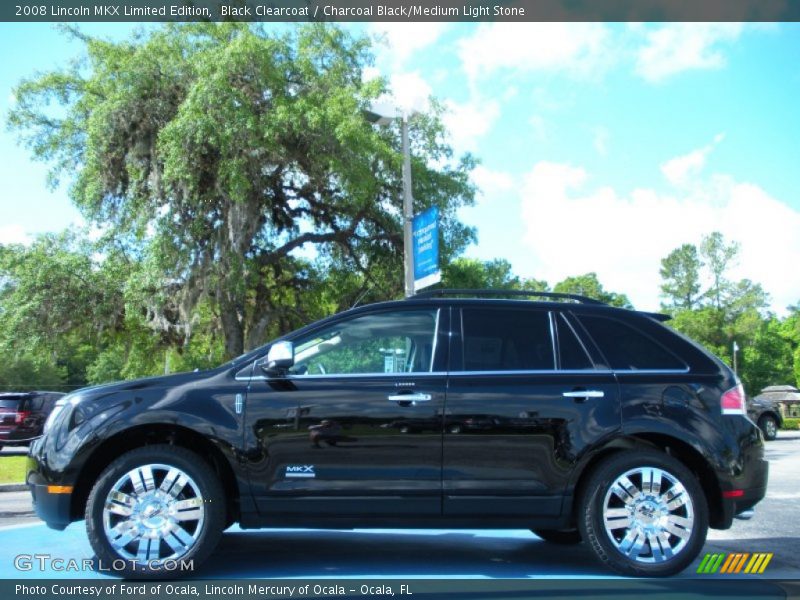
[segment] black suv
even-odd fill
[[[41,435],[45,421],[59,398],[63,397],[64,393],[56,392],[36,391],[34,392],[0,392],[0,450],[5,446],[14,446],[27,445],[34,439]]]
[[[320,528],[383,527],[529,528],[544,540],[563,543],[585,541],[601,561],[624,575],[663,576],[679,572],[690,564],[704,545],[708,527],[727,529],[736,515],[748,511],[765,496],[768,469],[760,429],[746,416],[744,390],[729,368],[698,345],[661,324],[664,316],[609,307],[582,297],[545,294],[551,302],[487,298],[490,292],[440,291],[408,299],[359,307],[310,325],[215,369],[83,389],[61,400],[31,452],[27,478],[39,516],[56,530],[85,517],[90,540],[99,560],[129,576],[176,575],[166,567],[192,560],[195,567],[212,552],[225,528],[237,521],[242,528],[297,526]]]

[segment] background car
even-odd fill
[[[783,385],[781,386],[770,386],[763,389],[760,394],[748,402],[748,416],[759,425],[766,440],[776,440],[778,430],[783,427],[783,418],[780,408],[780,403],[800,403],[800,391],[793,386]]]
[[[0,450],[4,446],[12,446],[27,445],[34,439],[42,435],[43,426],[56,401],[65,394],[58,392],[36,391],[32,392],[0,392]]]

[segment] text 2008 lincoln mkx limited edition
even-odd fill
[[[30,451],[27,477],[38,515],[56,530],[84,517],[92,546],[102,563],[124,564],[125,576],[159,576],[167,561],[193,561],[195,567],[213,551],[224,529],[237,521],[242,528],[298,526],[320,528],[381,527],[528,528],[550,543],[587,543],[602,562],[623,575],[664,576],[686,569],[702,548],[709,528],[729,528],[735,516],[747,517],[766,492],[768,466],[759,429],[746,415],[744,390],[733,372],[715,356],[662,324],[665,316],[612,307],[578,296],[539,294],[545,301],[509,298],[508,292],[441,290],[404,300],[358,307],[308,326],[215,369],[82,389],[61,399]]]

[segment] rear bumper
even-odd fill
[[[23,431],[7,430],[5,431],[0,431],[0,445],[5,446],[26,445],[37,439],[41,436],[41,433],[37,433],[30,431]]]
[[[751,463],[747,487],[723,490],[721,523],[718,528],[725,529],[730,527],[736,515],[752,508],[766,496],[769,466],[767,460],[761,460]]]

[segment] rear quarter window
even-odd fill
[[[631,325],[615,318],[591,315],[578,315],[580,322],[592,338],[608,362],[611,368],[617,370],[684,370],[688,368],[686,363],[649,336]]]

